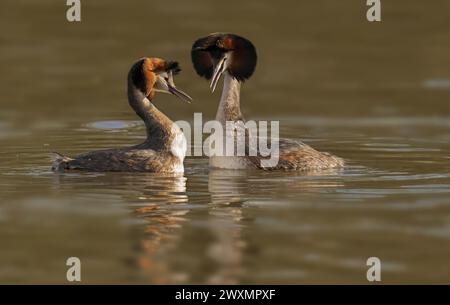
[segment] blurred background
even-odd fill
[[[66,1],[1,0],[0,13],[0,283],[66,283],[66,258],[80,256],[84,283],[366,283],[366,259],[371,256],[381,257],[384,282],[450,282],[450,242],[450,173],[450,2],[441,0],[426,4],[418,0],[382,0],[382,22],[367,22],[365,0],[269,1],[144,1],[82,0],[81,22],[68,23],[66,19]],[[49,150],[72,155],[90,150],[135,144],[145,139],[145,130],[126,101],[126,77],[131,64],[144,55],[180,61],[183,71],[176,79],[178,85],[195,99],[189,106],[169,96],[158,96],[154,103],[173,120],[192,120],[194,112],[202,112],[205,120],[214,118],[221,89],[211,95],[207,82],[196,75],[190,63],[190,47],[197,38],[219,31],[236,33],[251,40],[258,50],[258,65],[254,76],[242,86],[242,109],[248,119],[280,120],[281,136],[303,140],[319,149],[329,151],[347,159],[350,166],[342,172],[294,173],[217,172],[208,170],[206,158],[188,158],[184,177],[160,177],[148,174],[115,174],[75,173],[56,175],[50,172]]]

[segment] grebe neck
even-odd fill
[[[176,124],[173,123],[167,116],[157,109],[155,105],[139,90],[131,83],[129,81],[128,88],[128,97],[129,103],[136,113],[144,122],[146,127],[147,137],[146,141],[140,145],[140,148],[147,148],[157,150],[170,150],[172,141],[181,131]]]
[[[235,121],[244,120],[240,108],[240,93],[241,83],[237,79],[233,77],[226,71],[224,74],[224,84],[220,101],[218,109],[216,116],[216,120],[223,124],[227,121]]]

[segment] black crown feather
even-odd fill
[[[169,61],[167,62],[166,71],[171,71],[173,75],[175,75],[181,72],[181,67],[180,67],[178,62],[174,61]]]

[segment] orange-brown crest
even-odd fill
[[[147,97],[152,98],[154,93],[152,94],[154,86],[155,86],[156,80],[155,68],[159,65],[161,65],[161,63],[160,62],[156,62],[155,59],[151,58],[145,58],[143,64],[142,68],[143,70],[142,71],[144,75],[145,87],[145,91],[144,91]]]
[[[167,61],[163,59],[159,58],[142,58],[132,66],[129,74],[134,85],[145,94],[148,98],[152,99],[155,93],[153,89],[154,89],[157,79],[157,74],[170,71],[174,74],[177,74],[180,70],[179,66],[177,62]]]
[[[158,73],[166,70],[166,61],[160,58],[145,58],[143,64],[144,70],[149,71],[154,73]]]

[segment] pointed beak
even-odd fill
[[[160,86],[161,86],[162,90],[157,90],[159,91],[172,94],[176,96],[182,100],[188,103],[190,103],[193,99],[187,94],[181,90],[176,87],[173,80],[173,76],[171,72],[169,72],[166,77],[165,77],[158,75],[157,79]]]
[[[214,67],[214,69],[210,84],[210,88],[212,92],[214,92],[218,82],[220,78],[223,73],[227,68],[226,64],[227,60],[227,54],[223,54],[222,56]]]

